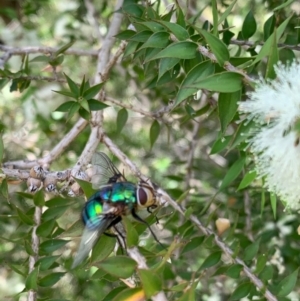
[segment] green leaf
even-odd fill
[[[68,112],[68,119],[71,119],[81,108],[79,103],[75,102],[74,101]]]
[[[239,264],[234,264],[232,265],[231,265],[225,273],[228,276],[234,279],[239,279],[241,276],[241,271],[243,270],[243,266]]]
[[[171,44],[167,47],[162,50],[151,58],[148,60],[151,60],[169,57],[171,58],[188,59],[192,59],[196,57],[197,44],[192,42],[184,41],[186,42],[175,42]]]
[[[92,183],[89,182],[81,179],[75,178],[76,182],[79,184],[83,191],[86,197],[89,198],[94,194],[95,194],[95,190],[92,187]]]
[[[53,219],[42,223],[38,226],[36,232],[38,236],[43,237],[48,237],[52,232],[56,223],[56,220]]]
[[[34,225],[34,222],[32,217],[30,217],[22,212],[22,210],[16,207],[17,212],[20,219],[23,223],[32,226],[30,225]]]
[[[112,301],[127,301],[131,300],[134,301],[145,300],[145,294],[142,288],[138,287],[134,288],[129,288],[125,289],[116,296]],[[112,299],[108,300],[110,301]]]
[[[294,2],[296,1],[294,0],[287,0],[287,1],[280,5],[274,8],[273,11],[276,11],[281,9],[287,6],[288,6]]]
[[[63,213],[70,207],[67,205],[63,205],[61,206],[56,206],[49,208],[43,213],[42,217],[43,221],[46,221],[52,219],[56,219],[63,215]]]
[[[259,275],[259,279],[260,279],[265,282],[269,281],[269,280],[273,279],[274,271],[274,269],[272,265],[266,265],[262,272]]]
[[[210,152],[210,155],[218,153],[222,151],[226,148],[229,143],[231,139],[231,136],[227,136],[223,137],[222,136],[216,140],[213,145]]]
[[[298,275],[298,270],[300,269],[296,269],[295,271],[283,279],[278,285],[279,290],[278,295],[280,297],[287,296],[294,288],[296,284]]]
[[[100,263],[99,266],[101,268],[110,274],[120,278],[127,278],[131,276],[132,276],[137,264],[134,260],[126,256],[116,256],[114,257],[110,257]]]
[[[268,60],[266,72],[266,76],[264,77],[274,79],[276,78],[276,73],[274,68],[277,63],[279,60],[279,53],[277,44],[276,40],[276,30],[273,35],[273,42],[270,48],[270,52],[268,56]]]
[[[90,113],[83,108],[81,106],[80,109],[78,111],[79,115],[83,118],[88,121],[90,120]],[[71,118],[70,116],[69,118]]]
[[[250,170],[252,171],[247,172],[243,178],[237,190],[239,190],[243,189],[247,187],[254,181],[257,176],[257,174],[255,170]]]
[[[78,98],[79,96],[79,88],[75,82],[64,73],[64,75],[67,80],[68,85],[70,89],[70,90],[75,98]]]
[[[122,220],[125,227],[127,235],[126,236],[127,247],[129,247],[130,248],[138,245],[139,238],[138,234],[136,230],[132,225],[132,224],[127,217],[122,218]]]
[[[82,96],[84,98],[87,100],[94,98],[99,92],[103,86],[104,84],[104,82],[102,82],[102,83],[95,85],[91,87],[85,91],[84,92]]]
[[[109,106],[102,102],[95,99],[91,99],[87,100],[88,105],[90,110],[92,111],[96,111],[105,109],[105,108],[109,107]]]
[[[70,91],[59,91],[53,90],[53,92],[63,95],[69,97],[76,99],[77,99],[77,97],[73,95]]]
[[[266,41],[270,36],[273,32],[275,28],[276,21],[276,17],[273,15],[275,14],[271,15],[265,23],[264,26],[264,31],[263,29],[264,35],[264,41]]]
[[[113,251],[115,247],[116,243],[116,237],[110,237],[105,235],[101,235],[98,241],[94,247],[92,251],[91,260],[93,262],[100,262],[107,258]]]
[[[251,9],[245,18],[245,19],[242,26],[242,32],[243,38],[247,40],[248,39],[252,36],[253,36],[256,31],[257,27],[257,25],[255,19],[253,15],[252,11]]]
[[[63,46],[58,49],[54,54],[54,56],[58,56],[59,54],[63,53],[72,46],[75,42],[75,40],[73,40],[69,42]]]
[[[184,41],[188,39],[189,39],[189,34],[186,29],[179,25],[178,24],[164,21],[161,21],[160,19],[159,23],[163,25],[165,27],[180,41]]]
[[[169,33],[168,33],[164,31],[162,32],[157,32],[152,35],[140,48],[140,49],[149,48],[165,48],[169,43]]]
[[[190,240],[190,242],[185,245],[181,253],[182,254],[186,253],[187,252],[191,251],[201,246],[205,238],[205,236],[201,236],[199,237],[195,237]]]
[[[53,264],[60,256],[48,256],[46,257],[41,258],[36,262],[35,266],[39,266],[41,271],[46,271],[50,269],[50,268]]]
[[[246,247],[245,251],[244,249],[244,254],[243,259],[244,261],[248,261],[251,260],[256,256],[259,249],[260,239],[258,239],[253,243]]]
[[[253,286],[250,282],[247,282],[243,283],[236,288],[231,297],[230,300],[240,300],[245,297],[249,294]]]
[[[104,301],[110,301],[120,293],[124,291],[125,287],[117,287],[113,289],[102,299],[100,300]]]
[[[215,265],[220,261],[222,254],[222,252],[220,251],[218,251],[211,254],[206,258],[202,264],[199,269],[199,271],[209,268]]]
[[[141,24],[145,26],[151,30],[153,32],[163,31],[165,30],[164,26],[163,26],[156,22],[152,21],[148,21],[144,22],[140,22],[136,24]]]
[[[277,209],[277,198],[275,194],[274,193],[270,193],[270,198],[271,206],[273,213],[274,219],[276,219]]]
[[[151,148],[152,148],[156,141],[160,133],[160,125],[158,121],[156,120],[154,120],[150,128],[150,144]]]
[[[49,56],[43,55],[39,55],[35,57],[31,60],[30,61],[31,63],[36,62],[43,62],[48,63],[49,61]]]
[[[172,68],[181,60],[177,58],[164,58],[160,60],[159,65],[159,71],[158,80],[168,71],[172,69]]]
[[[128,111],[124,108],[123,108],[118,111],[117,120],[117,133],[120,133],[125,125],[128,119]]]
[[[228,7],[227,7],[225,11],[220,17],[218,21],[218,25],[219,25],[228,17],[232,10],[234,5],[236,4],[237,0],[233,0],[235,1],[232,1]]]
[[[49,240],[42,243],[41,242],[40,249],[40,253],[42,254],[46,254],[46,255],[50,253],[55,251],[63,246],[70,241],[67,240],[53,239],[54,240]]]
[[[230,55],[226,45],[217,37],[216,36],[211,34],[205,30],[201,29],[197,29],[200,33],[205,39],[210,48],[216,57],[217,60],[219,65],[222,67],[226,61],[229,61],[230,57]]]
[[[64,59],[64,55],[59,55],[59,56],[51,58],[50,56],[49,59],[49,64],[54,67],[57,66],[61,65],[63,63]]]
[[[218,112],[221,125],[221,130],[223,134],[224,134],[229,124],[233,119],[237,111],[237,106],[238,108],[237,102],[240,100],[241,96],[241,92],[239,89],[239,91],[231,93],[221,93],[219,94],[218,105]]]
[[[33,200],[35,205],[40,207],[44,206],[45,203],[44,194],[43,190],[41,190],[37,191],[34,195]]]
[[[219,189],[219,191],[220,191],[229,186],[239,175],[243,169],[245,164],[246,158],[244,154],[242,154],[240,158],[230,167],[223,180]]]
[[[37,290],[38,286],[37,285],[38,276],[39,272],[39,268],[37,267],[32,271],[31,271],[29,275],[27,277],[25,282],[25,286],[27,290]]]
[[[272,46],[274,41],[274,37],[275,33],[273,32],[269,37],[262,47],[256,58],[252,63],[251,65],[255,65],[256,63],[260,61],[270,53],[270,49]],[[292,15],[289,17],[277,28],[276,33],[276,43],[277,43],[284,32],[289,22],[293,15]]]
[[[154,271],[152,270],[139,269],[138,272],[144,291],[147,298],[151,298],[152,296],[156,294],[161,290],[162,286],[162,282]]]
[[[175,106],[179,105],[182,101],[199,90],[198,88],[192,88],[192,87],[197,81],[202,80],[203,80],[214,73],[215,68],[214,64],[211,63],[211,61],[204,61],[197,65],[192,69],[189,71],[182,83],[180,87],[177,95],[176,98]]]
[[[214,74],[200,81],[195,82],[193,86],[191,87],[199,89],[205,89],[217,92],[221,92],[228,93],[235,92],[239,91],[242,87],[242,75],[238,73],[232,72],[224,72],[220,73]]]
[[[72,107],[73,106],[78,106],[79,109],[80,105],[77,102],[73,101],[69,101],[67,102],[66,102],[59,106],[55,111],[64,112],[68,112]]]
[[[128,40],[133,36],[137,33],[136,32],[132,30],[125,30],[125,31],[118,33],[120,34],[115,35],[115,39],[116,38],[123,40]]]
[[[264,269],[268,260],[268,256],[265,254],[261,254],[260,256],[259,254],[256,262],[255,274],[256,273],[258,274],[261,273]]]
[[[56,273],[52,273],[44,277],[38,281],[38,285],[42,287],[48,287],[52,286],[60,280],[66,273],[64,272],[54,272]]]

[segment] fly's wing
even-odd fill
[[[98,227],[94,229],[90,229],[87,227],[84,229],[80,244],[79,249],[72,265],[72,269],[79,265],[88,255],[91,250],[96,243],[98,239],[101,235],[110,225],[113,222],[114,218],[107,218],[106,216],[102,216]]]
[[[98,189],[102,186],[106,184],[109,184],[118,182],[119,180],[126,181],[126,179],[125,178],[115,166],[106,154],[102,152],[96,152],[93,156],[92,160],[93,170],[93,174],[91,182],[94,189]]]

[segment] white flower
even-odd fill
[[[299,130],[300,112],[300,61],[295,61],[289,66],[285,66],[281,63],[274,67],[278,78],[271,80],[267,80],[261,79],[256,82],[257,85],[254,91],[248,94],[249,100],[239,103],[239,109],[240,113],[246,113],[248,119],[253,119],[257,126],[253,134],[249,140],[250,144],[250,150],[254,156],[256,166],[256,170],[259,176],[265,177],[265,185],[269,191],[273,192],[279,196],[285,203],[288,208],[300,210],[300,145],[299,140],[300,134]],[[294,129],[297,124],[299,129]]]

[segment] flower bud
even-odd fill
[[[83,193],[83,192],[80,186],[77,182],[74,182],[71,186],[70,190],[68,191],[68,195],[72,197],[78,196],[79,195]]]
[[[29,188],[26,190],[30,193],[34,193],[41,188],[42,184],[42,181],[39,179],[34,178],[30,177],[27,180],[27,187]]]
[[[56,178],[52,176],[47,176],[49,177],[46,177],[43,183],[44,183],[45,190],[50,193],[56,194],[58,193],[56,185],[57,181],[57,179]]]
[[[216,225],[217,230],[219,235],[222,235],[226,230],[230,228],[230,221],[228,219],[224,218],[218,218],[215,223]]]
[[[45,172],[42,166],[37,165],[33,167],[30,170],[30,177],[38,179],[43,179],[45,175]]]

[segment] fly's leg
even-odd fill
[[[136,213],[134,209],[133,208],[131,212],[132,214],[132,215],[134,218],[135,219],[140,222],[146,225],[150,231],[155,240],[164,248],[163,246],[158,239],[152,230],[149,224],[139,216]]]
[[[122,252],[123,255],[124,253],[124,246],[126,250],[126,245],[124,236],[122,234],[117,228],[115,225],[119,223],[122,219],[121,216],[118,216],[117,218],[112,221],[109,225],[106,230],[107,230],[112,227],[114,228],[114,229],[117,233],[117,235],[112,233],[104,232],[105,235],[109,237],[113,237],[116,238],[118,243],[121,248]]]
[[[150,210],[153,209],[157,208],[157,205],[153,205],[149,207],[147,207],[147,212],[149,212],[151,214],[154,212]],[[159,218],[158,220],[157,215],[155,215],[156,223],[157,224],[159,224]]]
[[[127,249],[126,241],[124,236],[122,232],[115,226],[113,227],[117,234],[116,236],[118,241],[118,243],[121,249],[122,253],[123,254],[127,252],[123,252]]]

